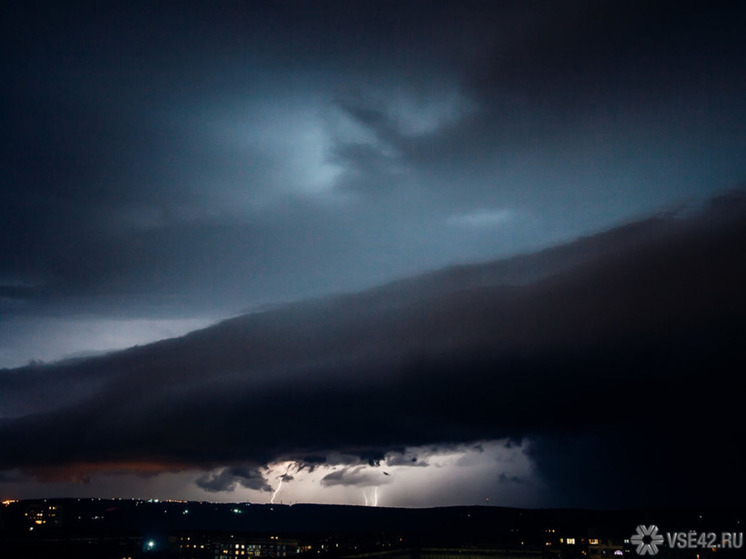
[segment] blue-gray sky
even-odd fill
[[[216,319],[264,303],[353,290],[452,263],[488,259],[550,244],[617,223],[686,198],[728,188],[746,177],[742,13],[739,3],[548,2],[427,2],[154,3],[10,4],[3,18],[2,150],[5,169],[0,190],[0,279],[2,319],[41,333],[34,349],[2,329],[4,366],[61,353],[44,348],[61,330],[27,320],[38,315],[83,319]],[[69,353],[106,346],[93,340],[70,346]],[[83,327],[61,320],[62,329]]]
[[[121,2],[65,4],[14,2],[4,7],[0,33],[4,83],[0,93],[2,173],[0,180],[0,368],[128,346],[178,335],[262,305],[358,290],[449,265],[485,261],[554,245],[734,187],[746,181],[746,15],[740,2],[372,2]]]

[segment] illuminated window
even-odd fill
[[[567,544],[572,545],[576,544],[575,543],[575,538],[567,538]]]
[[[593,545],[597,545],[599,544],[599,540],[594,538],[590,538],[589,540],[589,544]]]

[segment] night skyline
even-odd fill
[[[746,11],[738,2],[567,2],[373,2],[12,4],[3,19],[2,154],[5,163],[0,195],[0,497],[105,496],[432,506],[491,502],[511,506],[630,506],[743,503],[743,440],[733,379],[744,359],[736,344],[743,332],[746,151]]]

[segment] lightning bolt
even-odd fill
[[[280,481],[276,489],[273,493],[270,502],[270,504],[274,504],[275,499],[281,488],[284,480],[284,478],[287,474],[291,465],[293,465],[291,461],[287,466],[284,474],[280,477]]]
[[[283,482],[283,478],[280,478],[280,481],[276,489],[273,493],[270,502],[270,504],[274,504],[275,499],[282,486]]]
[[[376,486],[373,493],[370,498],[368,496],[364,490],[361,491],[365,501],[365,506],[370,506],[377,507],[378,503],[378,491]]]

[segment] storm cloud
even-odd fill
[[[271,488],[266,481],[263,473],[257,468],[236,467],[224,468],[219,474],[205,474],[196,479],[196,483],[199,487],[209,492],[232,491],[238,485],[242,486],[249,489],[255,489],[265,491],[271,491]]]
[[[357,466],[353,467],[346,467],[335,471],[328,474],[321,480],[321,484],[325,486],[332,486],[337,485],[363,487],[378,486],[383,484],[387,481],[382,472],[374,471],[376,472],[365,471],[364,466]]]
[[[428,477],[437,467],[439,453],[483,445],[526,457],[533,470],[500,470],[489,479],[504,487],[533,486],[539,505],[603,505],[727,501],[743,494],[742,431],[733,376],[743,369],[744,181],[746,177],[746,11],[738,2],[578,2],[326,2],[61,5],[10,3],[0,24],[4,85],[0,93],[0,377],[0,479],[2,484],[89,480],[125,471],[152,481],[163,471],[178,492],[183,475],[211,494],[248,489],[264,495],[281,479],[291,485],[304,475],[348,479],[384,468]]]
[[[504,256],[612,225],[658,205],[715,191],[743,179],[743,14],[727,4],[714,9],[687,2],[531,3],[370,3],[366,6],[325,3],[316,9],[297,2],[254,6],[228,2],[216,8],[152,6],[10,8],[1,34],[9,86],[2,90],[4,172],[0,213],[0,300],[6,320],[19,314],[222,317],[259,304],[374,286],[382,281],[454,263]],[[497,238],[479,231],[515,214]]]
[[[82,469],[147,463],[155,469],[215,468],[223,464],[265,464],[317,455],[329,464],[359,461],[324,477],[322,484],[361,485],[372,475],[361,464],[377,465],[402,448],[500,439],[529,440],[528,454],[557,493],[574,488],[578,504],[602,502],[628,503],[651,494],[670,500],[686,485],[688,498],[723,503],[731,498],[714,488],[736,482],[742,444],[734,375],[744,365],[738,342],[743,333],[745,267],[741,255],[746,242],[744,195],[738,192],[717,199],[693,216],[661,215],[529,257],[482,265],[457,268],[356,294],[308,301],[242,316],[179,338],[100,357],[3,372],[4,398],[28,406],[0,424],[0,468],[33,471],[77,465]],[[270,490],[259,470],[234,466],[198,479],[199,486],[210,491],[227,490],[235,485]],[[75,400],[38,406],[39,391],[55,390],[59,383],[76,383]],[[708,452],[682,444],[703,437],[720,449],[720,460],[712,461]],[[504,279],[544,267],[544,278],[519,284]],[[635,476],[621,485],[616,475]],[[593,471],[592,484],[583,472]]]

